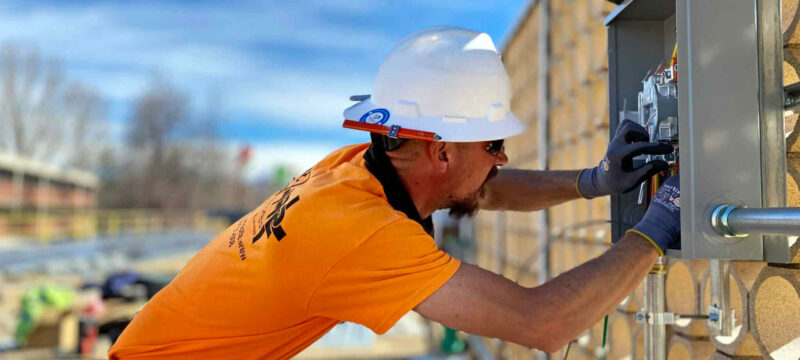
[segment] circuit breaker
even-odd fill
[[[780,2],[776,0],[727,1],[723,0],[626,0],[608,16],[610,137],[623,119],[635,120],[648,130],[652,141],[672,144],[676,151],[671,155],[657,157],[670,163],[670,170],[652,178],[628,193],[611,196],[612,234],[615,241],[642,218],[652,196],[664,178],[679,172],[681,176],[681,250],[668,250],[668,256],[687,258],[726,259],[790,262],[790,239],[783,235],[741,234],[721,231],[711,218],[726,220],[731,209],[783,207],[786,202],[785,173],[785,150],[783,129],[782,43],[780,25]],[[635,167],[657,158],[641,156],[633,160]]]

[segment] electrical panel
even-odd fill
[[[675,154],[664,156],[641,156],[633,160],[635,167],[659,158],[671,164],[669,170],[652,178],[628,193],[611,196],[612,236],[615,241],[641,219],[653,194],[665,178],[678,172],[681,176],[681,249],[669,250],[668,256],[688,258],[727,259],[790,262],[789,240],[786,236],[766,235],[730,236],[720,234],[712,225],[712,214],[724,204],[750,208],[785,207],[785,155],[783,130],[782,42],[780,28],[780,2],[776,0],[727,1],[723,0],[626,0],[608,16],[610,137],[614,134],[619,123],[628,118],[647,128],[651,141],[672,144],[675,148]]]

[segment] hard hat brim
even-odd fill
[[[498,119],[490,119],[486,117],[471,118],[439,116],[404,116],[384,107],[374,104],[370,99],[366,99],[346,109],[343,113],[345,120],[364,122],[390,127],[395,125],[404,128],[425,131],[434,133],[440,137],[440,141],[453,142],[473,142],[503,139],[525,132],[526,126],[512,112],[508,111],[505,116]]]

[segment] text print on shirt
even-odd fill
[[[246,254],[243,242],[241,240],[248,219],[252,223],[255,231],[256,225],[258,225],[259,231],[253,236],[252,241],[253,244],[259,240],[265,233],[268,239],[273,233],[277,241],[281,241],[286,236],[286,232],[281,225],[287,210],[293,205],[300,200],[299,195],[292,197],[292,193],[294,189],[308,181],[311,173],[311,168],[296,178],[282,190],[274,194],[271,198],[278,198],[270,203],[270,206],[274,205],[273,209],[266,217],[266,222],[264,216],[269,206],[265,206],[261,211],[253,214],[250,219],[241,218],[237,230],[232,233],[227,247],[231,247],[234,243],[238,242],[238,248],[240,257],[242,261],[246,260]]]
[[[286,235],[286,231],[282,228],[281,223],[288,208],[300,200],[299,196],[291,197],[293,189],[307,182],[310,177],[310,169],[305,172],[296,178],[288,185],[276,195],[280,198],[272,203],[276,206],[267,217],[267,221],[261,227],[260,231],[252,238],[252,244],[260,239],[265,232],[268,237],[274,233],[277,241],[281,241]],[[263,215],[261,219],[263,222]]]

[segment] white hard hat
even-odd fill
[[[420,30],[403,38],[394,48],[381,65],[378,71],[371,96],[353,97],[360,102],[344,110],[344,127],[365,130],[395,137],[456,142],[470,142],[502,139],[524,132],[525,126],[510,110],[510,88],[509,79],[501,60],[500,54],[487,34],[450,26],[442,26]]]

